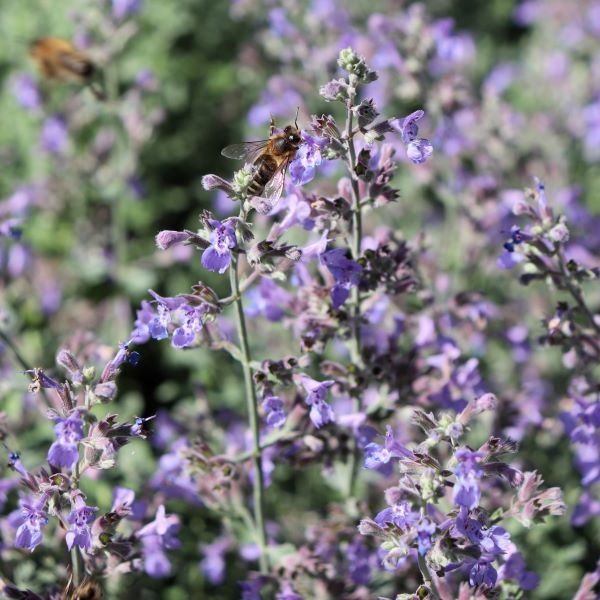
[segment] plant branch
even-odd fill
[[[234,299],[237,329],[242,356],[241,362],[243,369],[248,415],[252,438],[254,478],[253,492],[254,502],[254,516],[260,550],[260,567],[263,572],[268,572],[269,566],[267,551],[267,542],[264,518],[264,479],[262,467],[259,425],[258,406],[251,365],[251,358],[238,276],[238,257],[232,253],[230,271],[231,294]]]

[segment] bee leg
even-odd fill
[[[270,125],[269,129],[270,133],[270,136],[273,136],[275,131],[275,122],[274,118],[272,114],[270,114]]]

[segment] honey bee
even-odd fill
[[[98,73],[98,68],[90,58],[82,52],[73,47],[71,43],[63,39],[54,37],[47,37],[36,40],[31,44],[30,53],[40,71],[47,79],[68,82],[76,82],[88,86],[98,99],[105,100],[105,95],[95,84],[93,80]]]
[[[64,600],[102,600],[103,596],[102,589],[99,583],[90,578],[86,577],[81,584],[74,587],[70,581],[62,596]]]
[[[247,191],[253,196],[266,198],[272,205],[278,200],[282,193],[289,164],[294,159],[302,141],[301,133],[297,124],[297,112],[294,125],[288,125],[280,133],[275,133],[275,122],[271,116],[269,138],[265,140],[253,141],[228,146],[221,151],[223,156],[234,159],[243,159],[254,166],[254,175]]]

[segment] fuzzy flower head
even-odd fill
[[[236,247],[237,243],[234,227],[229,223],[210,219],[208,222],[212,229],[210,233],[210,246],[203,251],[201,260],[202,264],[207,270],[217,272],[221,274],[225,272],[231,263],[231,250]]]
[[[84,423],[80,415],[79,411],[76,411],[67,418],[62,418],[58,417],[54,418],[55,423],[54,430],[57,439],[51,446],[48,452],[48,463],[57,468],[65,467],[71,470],[79,458],[78,442],[83,438],[83,427]]]

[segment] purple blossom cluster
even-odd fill
[[[312,598],[473,600],[532,597],[557,581],[532,549],[538,524],[559,528],[582,548],[596,547],[578,532],[600,518],[600,418],[597,365],[600,355],[600,323],[595,286],[600,275],[598,220],[582,200],[582,191],[567,183],[565,130],[588,163],[597,161],[597,89],[593,76],[582,83],[572,67],[598,63],[589,50],[600,31],[599,3],[587,0],[566,15],[557,0],[520,2],[512,16],[522,28],[538,23],[541,31],[564,40],[564,48],[543,60],[549,81],[563,79],[580,111],[549,96],[531,116],[514,108],[508,91],[528,80],[547,86],[530,62],[501,64],[475,85],[476,43],[449,19],[432,19],[419,3],[356,19],[351,5],[333,0],[287,3],[239,0],[230,5],[235,18],[265,12],[264,29],[256,38],[276,69],[247,117],[252,127],[266,127],[271,116],[290,122],[298,105],[302,138],[288,165],[282,198],[252,195],[253,183],[265,177],[256,158],[230,176],[204,174],[201,186],[221,199],[214,211],[202,210],[199,229],[159,230],[151,266],[180,264],[190,284],[178,293],[155,277],[130,323],[126,308],[105,303],[105,320],[122,313],[123,343],[113,350],[79,326],[56,355],[57,372],[30,366],[10,332],[18,330],[0,300],[0,374],[22,397],[22,424],[0,412],[0,436],[8,462],[0,476],[1,556],[16,579],[20,560],[43,563],[46,548],[56,552],[55,579],[69,590],[89,581],[112,589],[128,576],[178,580],[191,553],[207,598],[237,579],[235,598],[297,600]],[[23,239],[22,231],[40,210],[64,210],[75,180],[109,192],[102,198],[111,224],[80,231],[83,260],[128,289],[127,213],[114,197],[141,198],[140,157],[163,113],[146,105],[156,88],[152,75],[144,70],[107,108],[111,115],[90,138],[88,125],[95,118],[82,89],[58,112],[31,76],[18,74],[8,84],[15,101],[39,128],[36,149],[51,168],[0,202],[0,267],[12,294],[29,280],[46,316],[65,314],[59,285],[42,277],[50,260]],[[149,3],[115,0],[76,20],[81,46],[98,43],[97,56],[108,65],[136,32],[135,18]],[[147,346],[162,341],[168,366],[206,361],[205,382],[171,381],[160,387],[138,375],[156,349]],[[582,575],[562,554],[558,559],[577,600],[595,598],[600,569]],[[22,581],[0,584],[7,597],[58,597],[54,588],[36,594]],[[40,407],[46,416],[39,450],[22,446],[21,433],[39,421]],[[239,69],[258,71],[256,48],[242,48]],[[549,459],[576,472],[560,491]],[[507,186],[544,174],[553,198],[538,177],[524,193]],[[154,392],[169,408],[147,410]],[[127,392],[132,381],[138,381],[140,398]],[[85,158],[76,155],[84,139],[90,148]],[[84,326],[93,329],[98,309]],[[32,380],[24,391],[23,372]]]

